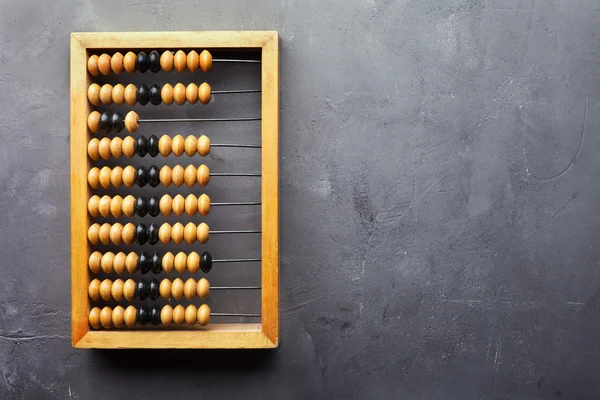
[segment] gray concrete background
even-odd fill
[[[600,194],[600,89],[599,62],[600,4],[595,0],[542,0],[264,1],[25,1],[3,1],[0,10],[0,181],[2,186],[0,236],[0,398],[81,399],[164,398],[331,398],[472,399],[599,398],[600,215],[597,205]],[[70,347],[69,238],[69,33],[75,31],[172,30],[243,30],[275,29],[281,33],[281,239],[282,345],[276,352],[82,351]]]

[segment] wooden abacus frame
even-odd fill
[[[71,79],[71,207],[72,345],[79,348],[274,348],[279,344],[279,250],[278,157],[279,103],[279,42],[278,33],[273,31],[246,31],[216,32],[138,32],[116,33],[71,33]],[[262,307],[260,324],[212,324],[202,329],[178,330],[90,330],[88,322],[89,303],[88,290],[90,279],[88,260],[90,252],[87,236],[89,221],[87,206],[90,193],[86,176],[91,165],[87,152],[87,144],[92,136],[87,127],[87,117],[92,110],[86,96],[91,80],[87,70],[87,56],[100,50],[136,50],[159,49],[228,49],[260,49],[262,57],[261,87],[262,91],[261,118],[262,175],[261,192],[262,237],[261,241]]]

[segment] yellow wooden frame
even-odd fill
[[[216,31],[212,32],[137,32],[115,33],[71,33],[71,210],[72,346],[80,348],[275,348],[279,343],[279,205],[278,201],[279,181],[278,129],[279,121],[279,33],[272,31],[240,31],[232,32]],[[262,191],[261,195],[262,229],[262,307],[260,324],[213,324],[204,329],[178,330],[90,330],[88,322],[89,301],[88,290],[90,279],[88,264],[90,249],[87,238],[89,223],[87,204],[90,195],[86,176],[91,165],[87,155],[87,144],[91,137],[86,122],[91,109],[87,99],[87,89],[91,82],[87,69],[87,55],[103,50],[171,49],[206,49],[260,49],[262,54],[262,133]]]

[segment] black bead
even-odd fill
[[[152,272],[155,274],[159,274],[162,270],[162,258],[158,252],[154,252],[152,256]]]
[[[149,100],[153,105],[157,105],[161,104],[162,100],[161,95],[161,87],[156,84],[155,84],[150,87],[149,92]]]
[[[136,152],[138,156],[143,157],[147,154],[148,150],[148,142],[146,138],[142,135],[141,135],[137,138],[136,143]]]
[[[147,239],[147,228],[145,224],[141,223],[139,223],[136,228],[135,236],[135,240],[138,244],[142,245],[146,243]]]
[[[206,252],[206,251],[202,253],[200,261],[201,270],[205,273],[207,273],[211,271],[212,267],[212,258],[210,254],[210,253]]]
[[[136,182],[138,186],[142,187],[146,185],[148,181],[147,180],[147,172],[148,172],[146,168],[142,166],[141,166],[137,169],[136,174]]]
[[[138,268],[142,274],[146,274],[147,273],[151,270],[153,265],[151,256],[147,253],[146,252],[142,252],[139,257],[138,262]]]
[[[99,131],[103,132],[104,133],[108,133],[111,129],[111,115],[107,112],[103,112],[100,117],[99,124]]]
[[[148,202],[143,196],[139,196],[134,204],[134,211],[138,216],[143,217],[147,214],[148,210]]]
[[[148,153],[151,157],[155,157],[159,154],[159,150],[158,145],[159,140],[155,135],[151,135],[148,139]]]
[[[154,217],[158,216],[160,212],[159,203],[159,199],[155,196],[151,196],[148,201],[147,204],[147,210],[149,214],[153,217]]]
[[[160,61],[160,54],[155,50],[149,53],[149,70],[155,73],[159,72],[161,70]]]
[[[147,230],[147,240],[149,244],[153,245],[157,244],[159,239],[158,236],[159,226],[155,223],[151,223]]]
[[[157,300],[159,296],[159,285],[157,280],[156,279],[152,279],[150,282],[149,293],[149,298],[152,300]]]
[[[117,133],[121,132],[124,128],[125,126],[124,122],[124,118],[122,114],[118,112],[114,112],[112,115],[111,120],[111,126],[113,131]]]
[[[160,183],[160,169],[156,166],[151,166],[148,171],[147,174],[147,180],[148,184],[152,187],[157,187]]]
[[[150,100],[149,89],[147,85],[146,84],[142,84],[138,87],[137,96],[137,102],[141,105],[146,105],[149,101]]]
[[[150,287],[149,282],[144,279],[140,279],[142,280],[138,281],[137,288],[137,295],[140,300],[145,300],[149,295]]]
[[[137,70],[142,73],[144,73],[149,69],[150,65],[150,59],[146,53],[144,52],[140,52],[137,56],[135,65]]]
[[[150,316],[150,311],[147,306],[141,306],[139,309],[139,324],[143,326],[147,325],[150,321],[151,315]]]
[[[161,309],[162,308],[157,305],[153,305],[150,312],[151,316],[150,319],[152,324],[156,326],[160,325],[161,321],[160,317]]]

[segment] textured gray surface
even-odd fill
[[[598,212],[600,128],[600,7],[596,0],[499,0],[309,1],[224,1],[205,3],[190,1],[2,1],[0,16],[0,181],[2,186],[0,236],[0,398],[107,398],[360,398],[457,399],[600,398],[599,369],[600,216]],[[110,352],[73,350],[70,345],[68,100],[70,31],[173,30],[207,30],[274,29],[281,33],[281,229],[282,345],[273,352]]]

